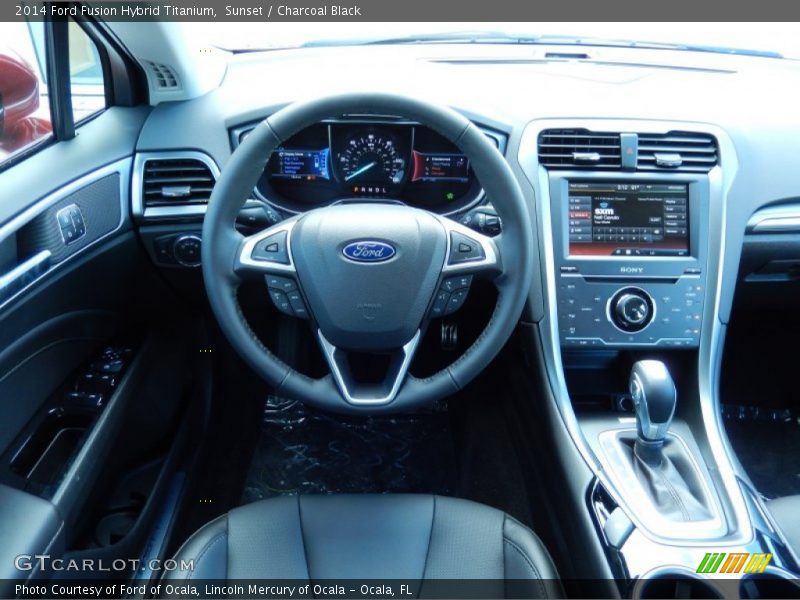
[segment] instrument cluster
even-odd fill
[[[459,212],[478,202],[484,196],[466,156],[451,142],[427,127],[408,122],[339,120],[322,122],[302,130],[273,152],[255,189],[263,199],[280,208],[300,212],[344,199],[375,200],[398,200],[408,205],[444,214]],[[502,137],[486,132],[500,148]],[[240,142],[250,129],[243,129],[233,141]]]

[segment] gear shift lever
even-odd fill
[[[636,481],[649,504],[662,518],[673,522],[708,521],[715,514],[713,500],[703,485],[704,474],[697,466],[684,442],[677,436],[668,436],[676,406],[676,390],[675,385],[664,363],[656,360],[645,360],[634,363],[630,374],[629,387],[633,401],[637,424],[635,439],[630,431],[618,438],[622,443],[622,463],[633,477],[626,481]]]
[[[637,433],[636,450],[641,459],[653,466],[661,464],[664,441],[674,415],[676,403],[676,387],[664,363],[656,360],[643,360],[635,363],[632,368],[629,384],[630,393],[632,397],[637,421]]]

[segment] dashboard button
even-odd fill
[[[177,238],[173,246],[173,252],[175,260],[181,265],[189,267],[195,267],[200,265],[201,261],[201,252],[202,242],[200,237],[194,234],[188,234]]]

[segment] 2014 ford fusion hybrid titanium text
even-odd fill
[[[689,41],[692,31],[644,24],[470,24],[386,24],[382,27],[161,22],[37,17],[0,26],[0,596],[221,597],[798,597],[800,565],[800,433],[793,342],[799,331],[800,207],[797,37],[789,26],[704,30],[705,44]]]

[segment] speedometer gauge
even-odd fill
[[[377,130],[367,130],[351,135],[343,146],[337,159],[341,181],[354,190],[364,188],[371,193],[388,193],[389,189],[402,183],[406,174],[406,161],[398,150],[396,141],[390,133]]]

